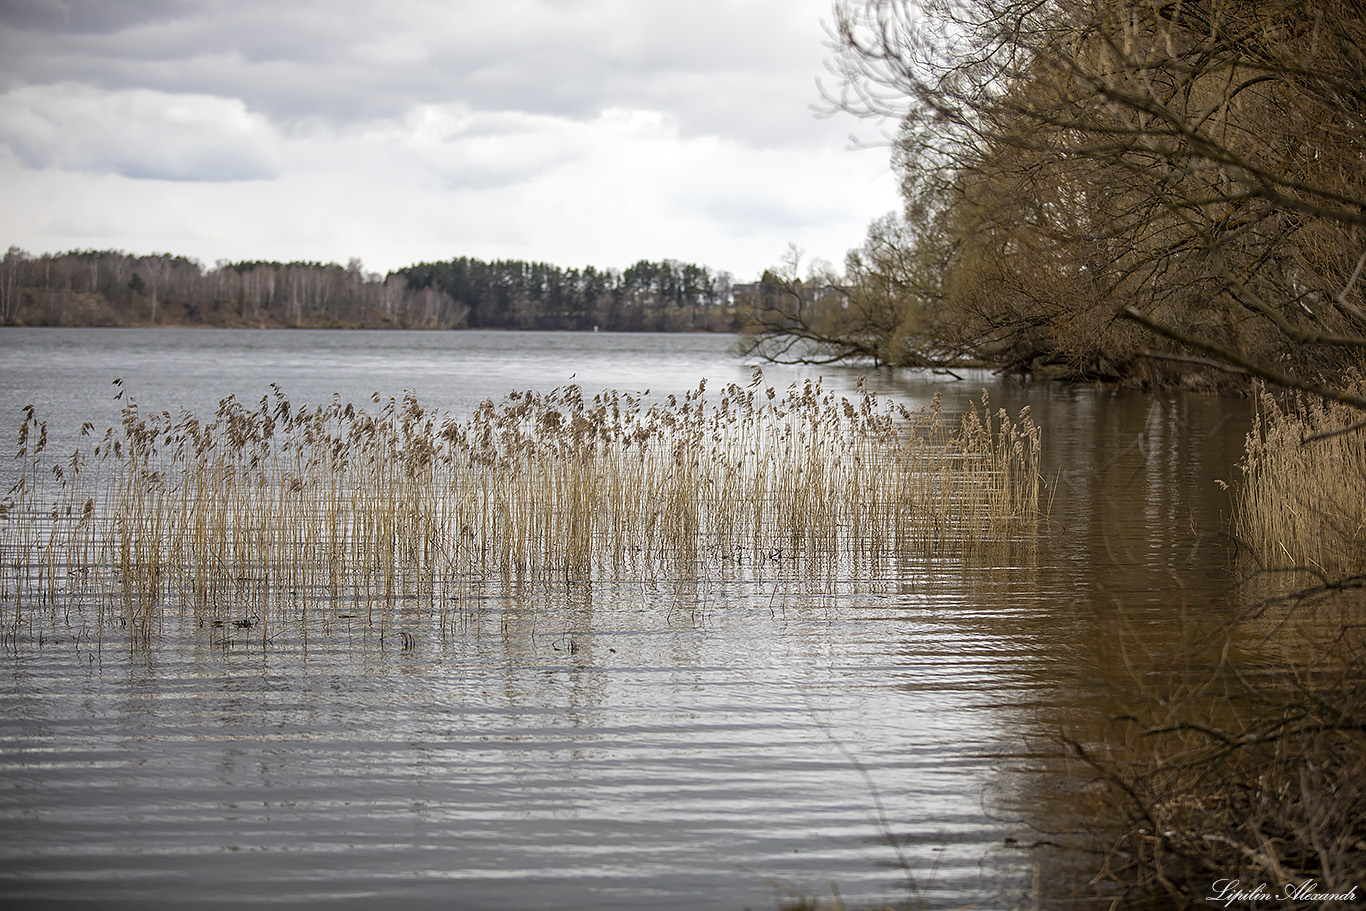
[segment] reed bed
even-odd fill
[[[805,558],[873,557],[909,548],[982,547],[1032,534],[1039,511],[1039,432],[1026,409],[1014,420],[983,399],[958,422],[946,417],[941,402],[915,413],[861,389],[851,401],[809,381],[779,394],[757,374],[747,388],[733,384],[709,398],[704,387],[650,404],[644,396],[607,391],[589,398],[575,385],[543,393],[515,392],[461,420],[427,411],[412,394],[385,401],[374,395],[370,411],[341,401],[296,409],[277,386],[253,408],[227,397],[212,417],[144,413],[126,400],[120,424],[99,436],[86,424],[81,445],[65,460],[51,460],[43,422],[28,408],[19,432],[18,479],[0,511],[0,603],[11,631],[34,613],[96,603],[101,626],[116,621],[146,638],[167,606],[191,608],[212,623],[246,611],[264,625],[271,609],[308,610],[344,602],[368,612],[405,599],[457,611],[470,586],[490,579],[526,581],[687,575],[745,554]]]
[[[1324,579],[1361,574],[1366,566],[1366,430],[1359,410],[1313,397],[1298,397],[1280,400],[1265,391],[1259,398],[1254,427],[1248,435],[1235,529],[1260,565],[1267,567],[1304,569]]]

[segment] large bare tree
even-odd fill
[[[1084,0],[852,0],[838,6],[832,33],[838,54],[829,99],[843,110],[895,119],[898,159],[912,198],[937,229],[917,238],[921,260],[943,270],[901,300],[900,308],[945,341],[1006,366],[1061,365],[1071,372],[1167,380],[1196,369],[1243,373],[1361,405],[1343,378],[1366,350],[1366,297],[1363,293],[1366,240],[1366,17],[1359,2]]]

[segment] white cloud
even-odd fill
[[[24,19],[19,5],[0,5],[0,189],[19,203],[0,210],[0,246],[16,242],[34,251],[96,246],[181,252],[199,257],[344,260],[357,255],[379,270],[460,255],[544,260],[565,265],[625,266],[639,258],[678,258],[751,277],[781,256],[789,241],[834,261],[861,239],[866,221],[896,206],[895,185],[881,152],[847,152],[845,134],[860,124],[812,118],[827,0],[695,0],[690,5],[613,0],[509,0],[505,3],[342,0],[322,4],[257,0],[209,4],[146,0],[122,24],[96,4],[68,0],[66,20],[33,0]]]
[[[64,83],[55,85],[25,86],[0,95],[0,141],[10,146],[28,168],[117,174],[140,179],[180,181],[231,181],[269,178],[276,174],[272,151],[274,132],[261,116],[249,114],[241,100],[143,90],[109,92],[78,84]]]

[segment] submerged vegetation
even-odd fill
[[[163,610],[193,610],[209,623],[246,608],[261,626],[275,612],[346,602],[366,611],[407,600],[436,608],[443,624],[457,612],[467,586],[486,579],[527,582],[709,573],[721,566],[787,558],[877,560],[904,548],[970,547],[1028,537],[1040,510],[1039,432],[1026,409],[1015,421],[983,401],[955,423],[939,403],[915,413],[866,391],[851,401],[809,381],[780,395],[756,374],[747,388],[732,384],[711,399],[704,383],[683,397],[648,403],[645,397],[608,391],[588,399],[576,385],[543,393],[514,393],[460,421],[428,411],[411,395],[382,402],[372,412],[341,401],[296,409],[278,387],[254,408],[226,398],[212,418],[143,413],[129,400],[119,425],[98,438],[83,426],[83,445],[66,458],[51,459],[45,425],[29,408],[19,432],[19,478],[2,508],[0,602],[12,643],[35,616],[95,605],[100,630],[113,621],[147,639]]]

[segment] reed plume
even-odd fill
[[[337,398],[322,406],[296,408],[277,386],[253,408],[229,396],[212,416],[145,414],[127,400],[120,423],[95,441],[87,424],[82,445],[62,464],[49,464],[44,428],[29,408],[20,429],[19,478],[0,517],[0,598],[9,628],[43,605],[96,603],[101,623],[117,621],[145,640],[168,604],[193,609],[210,623],[244,607],[258,617],[264,641],[269,618],[287,608],[303,617],[315,605],[348,602],[367,614],[402,599],[457,609],[471,580],[542,580],[689,573],[740,553],[786,553],[812,559],[868,558],[908,548],[979,547],[1032,535],[1039,512],[1039,433],[1026,408],[1014,421],[984,399],[956,424],[945,416],[941,400],[915,413],[861,388],[853,400],[826,391],[815,380],[794,385],[781,395],[756,374],[747,386],[732,384],[710,397],[705,386],[659,401],[611,390],[589,397],[574,384],[546,393],[513,391],[500,402],[486,401],[465,420],[431,412],[410,394],[358,408]]]

